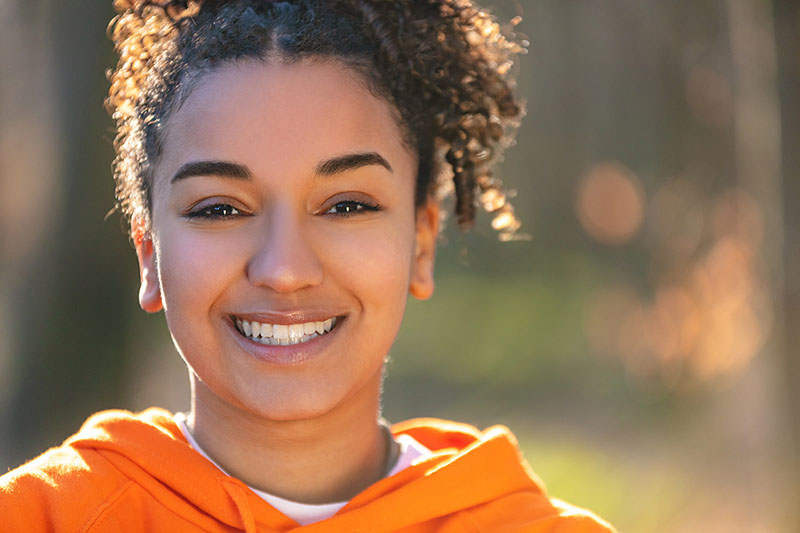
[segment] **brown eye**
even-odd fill
[[[234,217],[242,215],[242,213],[236,208],[228,204],[224,204],[220,203],[202,207],[188,213],[187,217],[190,219],[203,219],[207,220],[218,219],[222,219]]]
[[[374,212],[379,210],[379,207],[375,204],[373,204],[351,200],[345,200],[334,204],[324,213],[336,216],[351,216],[355,214],[366,212]]]

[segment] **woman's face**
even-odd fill
[[[270,419],[298,419],[319,415],[358,395],[374,395],[385,357],[399,329],[409,289],[416,297],[427,298],[433,290],[432,272],[438,210],[432,203],[418,211],[414,205],[416,158],[404,145],[390,105],[370,93],[354,72],[338,63],[303,61],[295,64],[240,62],[220,68],[202,78],[182,106],[169,119],[152,189],[152,230],[149,238],[136,239],[142,277],[140,304],[150,312],[163,308],[175,345],[192,370],[194,381],[227,403]]]

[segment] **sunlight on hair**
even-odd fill
[[[506,203],[506,195],[497,189],[490,189],[480,194],[479,201],[487,212],[493,212],[502,208]]]
[[[513,211],[507,206],[500,210],[500,211],[492,220],[491,224],[494,229],[500,231],[514,231],[520,227],[520,223],[514,215]]]

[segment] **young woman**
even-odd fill
[[[424,299],[431,296],[441,194],[453,188],[458,223],[468,227],[478,198],[496,214],[494,225],[508,236],[519,226],[497,180],[491,178],[491,165],[523,112],[507,72],[518,46],[488,15],[468,0],[205,1],[116,1],[120,15],[110,27],[121,60],[112,75],[108,104],[118,125],[115,167],[118,205],[129,221],[141,271],[140,305],[146,312],[164,312],[176,348],[188,366],[192,392],[190,412],[174,414],[154,407],[138,414],[112,410],[92,416],[80,431],[62,445],[0,478],[3,526],[15,531],[403,531],[407,532],[518,531],[611,531],[611,527],[595,516],[550,498],[521,458],[512,435],[503,426],[484,430],[441,420],[412,420],[389,427],[378,413],[384,361],[399,328],[408,294]]]

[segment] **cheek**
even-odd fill
[[[409,222],[404,217],[390,224],[366,225],[362,228],[349,228],[345,231],[330,230],[321,241],[321,255],[324,255],[327,273],[339,283],[353,291],[362,303],[370,302],[370,308],[390,306],[396,306],[398,298],[404,302],[408,291],[411,261],[414,245],[411,217],[407,217]]]
[[[222,291],[235,274],[241,271],[242,251],[243,244],[239,236],[220,233],[180,231],[161,231],[159,246],[159,272],[162,288],[162,295],[167,313],[173,304],[183,312],[191,314],[195,310],[202,310],[198,305],[205,302],[207,307]]]

